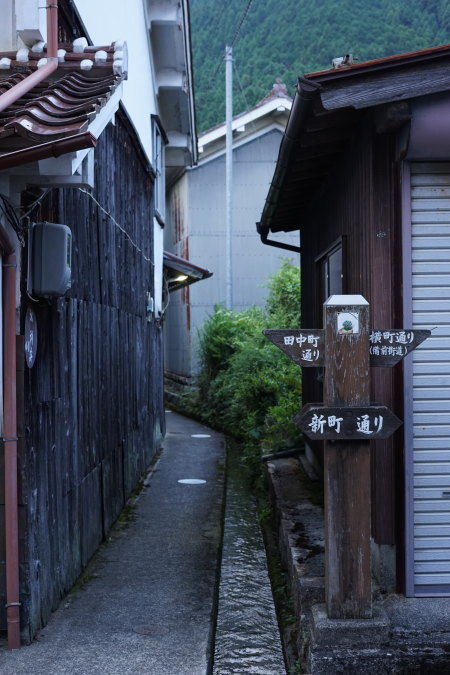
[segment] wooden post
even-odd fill
[[[325,507],[325,586],[328,617],[337,619],[350,618],[368,618],[372,617],[370,539],[371,535],[370,468],[370,440],[352,440],[348,441],[326,441],[324,457]],[[370,404],[369,351],[369,306],[363,296],[331,296],[324,304],[325,353],[324,360],[324,405],[332,407],[366,406]]]

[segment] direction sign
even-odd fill
[[[391,436],[399,427],[403,423],[385,406],[341,407],[326,407],[321,404],[307,404],[299,412],[294,419],[302,432],[310,438],[316,440],[370,440],[385,439]]]
[[[323,330],[311,330],[307,329],[301,330],[267,329],[262,332],[268,339],[291,358],[299,365],[303,367],[314,367],[323,366],[324,360],[325,335]]]
[[[431,335],[431,330],[399,329],[385,329],[381,330],[376,329],[369,331],[369,340],[370,366],[393,366],[401,360],[418,346]]]
[[[374,367],[387,367],[395,365],[431,335],[431,330],[399,329],[372,329],[369,333],[369,343],[370,365]],[[325,331],[321,329],[316,330],[312,329],[293,330],[285,329],[269,329],[263,331],[264,335],[274,344],[302,367],[318,367],[324,365]]]

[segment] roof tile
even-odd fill
[[[72,44],[60,44],[58,52],[59,65],[53,76],[38,85],[0,113],[0,153],[32,146],[36,144],[84,132],[121,82],[126,77],[127,59],[126,42],[117,42],[107,46],[88,46],[86,41],[77,40]],[[38,68],[40,62],[47,62],[46,44],[37,44],[31,50],[21,49],[16,52],[0,52],[0,94],[10,89]],[[88,62],[89,68],[84,70]]]

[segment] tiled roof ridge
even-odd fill
[[[281,78],[276,78],[276,81],[270,91],[266,96],[253,106],[244,111],[233,116],[233,121],[234,121],[257,109],[268,102],[282,97],[292,103],[292,97],[288,93],[286,85],[282,83]],[[227,123],[224,121],[206,130],[199,135],[200,138],[223,126]]]
[[[118,41],[106,47],[89,46],[84,38],[65,46],[58,51],[58,67],[53,74],[26,93],[0,113],[0,152],[11,152],[49,141],[84,133],[126,76],[127,59],[126,44]],[[25,49],[0,53],[0,94],[10,89],[47,61],[45,43],[35,45],[31,50]]]
[[[128,67],[128,60],[127,45],[125,41],[116,41],[109,45],[93,46],[88,44],[86,38],[79,38],[70,43],[60,43],[58,51],[59,68],[68,69],[79,69],[83,71],[89,71],[95,68],[112,68],[114,73],[126,78]],[[9,70],[13,71],[27,67],[33,70],[47,63],[47,45],[43,42],[37,42],[31,48],[23,47],[15,51],[0,52],[0,72]]]

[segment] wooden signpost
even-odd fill
[[[266,330],[263,334],[302,367],[324,367],[324,403],[305,405],[294,419],[300,428],[309,438],[325,441],[324,464],[325,504],[325,584],[327,611],[329,619],[371,618],[372,610],[370,543],[371,530],[370,477],[370,440],[388,438],[402,423],[386,406],[370,405],[370,366],[393,366],[431,335],[429,330],[413,330],[369,329],[369,306],[363,296],[330,296],[324,305],[324,330]]]

